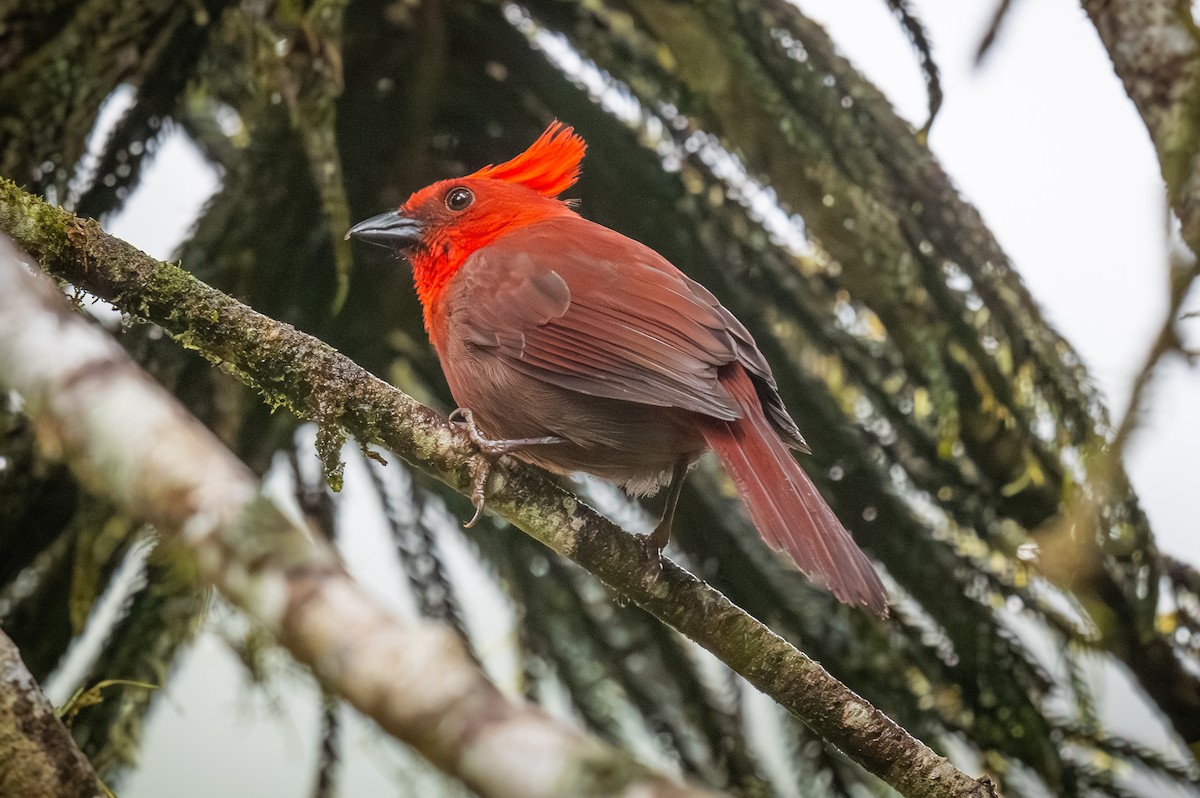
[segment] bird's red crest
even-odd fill
[[[554,120],[526,151],[504,163],[487,166],[468,176],[472,178],[490,178],[521,184],[547,197],[556,197],[575,183],[579,177],[580,165],[586,149],[586,143],[571,127]]]

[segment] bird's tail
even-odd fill
[[[849,535],[768,421],[749,375],[740,365],[727,369],[719,380],[739,404],[744,416],[731,422],[708,418],[702,428],[705,438],[733,480],[761,537],[773,549],[788,555],[808,578],[829,589],[842,603],[864,605],[880,616],[887,615],[887,593],[874,567]]]

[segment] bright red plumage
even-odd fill
[[[555,198],[574,185],[578,178],[586,147],[584,140],[573,132],[572,128],[563,125],[557,121],[552,122],[536,141],[523,153],[504,163],[485,167],[468,176],[468,178],[484,178],[504,181],[523,185],[548,198]]]
[[[800,570],[845,603],[865,605],[878,614],[886,613],[886,591],[871,563],[850,537],[811,481],[770,426],[749,376],[738,366],[721,375],[721,384],[734,396],[744,415],[735,421],[703,420],[700,430],[735,483],[754,524],[769,547],[790,557]]]
[[[415,193],[398,212],[382,215],[352,228],[351,234],[400,249],[410,258],[429,333],[457,403],[471,410],[482,434],[501,441],[547,438],[556,442],[514,448],[513,455],[557,472],[584,471],[615,481],[633,493],[651,493],[674,478],[676,490],[686,467],[708,448],[714,449],[745,500],[752,520],[769,546],[789,556],[802,571],[843,600],[886,614],[886,592],[873,568],[788,451],[807,448],[779,396],[769,367],[746,328],[709,292],[646,246],[584,219],[556,196],[575,182],[585,144],[570,128],[554,124],[523,155],[460,179],[442,181]],[[665,545],[675,491],[654,542]]]

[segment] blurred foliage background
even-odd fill
[[[987,770],[1008,796],[1200,794],[1200,574],[1161,555],[1109,442],[1112,427],[1079,359],[1046,323],[980,217],[957,193],[921,139],[797,7],[779,0],[531,0],[525,4],[421,0],[0,2],[0,174],[81,214],[103,219],[121,209],[169,125],[185,131],[223,178],[178,256],[189,271],[265,313],[317,335],[409,393],[444,410],[454,406],[423,332],[409,277],[385,252],[351,248],[342,236],[351,222],[399,204],[414,187],[512,156],[555,117],[573,123],[590,144],[584,178],[575,191],[585,215],[651,245],[715,292],[754,332],[815,454],[803,462],[890,583],[897,610],[884,623],[842,606],[775,561],[759,543],[720,472],[706,463],[688,480],[673,554],[914,733],[970,770]],[[519,688],[618,743],[654,753],[713,786],[738,796],[884,794],[888,790],[789,718],[776,717],[769,743],[750,727],[744,684],[674,633],[520,534],[489,521],[461,535],[515,612]],[[48,678],[89,623],[96,602],[150,533],[84,492],[60,466],[40,460],[18,407],[0,404],[0,622],[39,681]],[[304,469],[312,447],[295,422],[151,326],[126,321],[113,329],[127,348],[256,470],[290,483],[318,527],[337,537],[340,499]],[[161,684],[204,620],[208,597],[164,553],[152,552],[84,684],[115,678]],[[470,636],[460,597],[477,587],[451,575],[426,505],[442,501],[466,518],[467,502],[392,458],[386,469],[368,468],[417,608]],[[111,784],[136,760],[153,691],[126,690],[77,714],[72,732]],[[1094,673],[1099,662],[1126,669],[1144,702],[1176,735],[1168,750],[1154,750],[1098,720]],[[136,93],[96,158],[82,157],[103,101],[122,85]],[[336,791],[337,723],[325,723],[325,756],[313,758],[315,795]],[[262,644],[250,631],[237,646],[256,678],[272,678]],[[638,513],[601,485],[582,486],[600,506],[636,526]],[[889,2],[920,47],[920,23]],[[936,66],[919,52],[936,106]]]

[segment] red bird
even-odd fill
[[[559,195],[576,183],[586,144],[572,129],[554,121],[524,154],[458,179],[440,181],[414,193],[398,211],[381,214],[352,227],[347,236],[393,248],[410,260],[426,326],[454,397],[477,445],[494,456],[504,452],[557,473],[584,471],[617,483],[633,494],[652,494],[669,483],[667,510],[648,541],[660,551],[669,539],[675,507],[688,466],[709,448],[714,450],[736,485],[760,534],[770,547],[789,556],[810,579],[827,587],[842,601],[886,614],[886,591],[868,558],[856,545],[788,450],[809,451],[780,397],[771,370],[747,329],[709,292],[650,248],[578,215]],[[481,480],[473,497],[479,511],[484,500]]]

